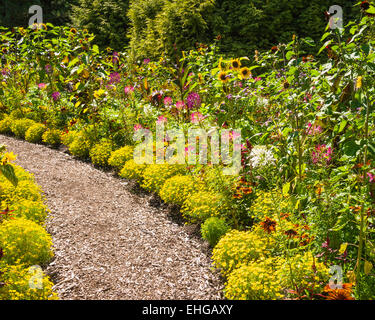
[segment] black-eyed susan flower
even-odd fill
[[[270,233],[276,231],[276,226],[277,222],[273,220],[268,217],[266,217],[265,220],[260,223],[261,226],[265,232]]]
[[[241,67],[240,73],[240,77],[243,79],[247,79],[251,76],[251,72],[249,68],[245,67],[243,67],[242,69]]]
[[[71,27],[70,32],[74,34],[74,35],[77,34],[78,31],[76,30],[78,29],[72,28]]]

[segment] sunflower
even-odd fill
[[[229,77],[228,75],[225,71],[221,71],[218,76],[218,78],[221,82],[226,83],[229,81]]]
[[[241,67],[240,74],[241,78],[243,79],[247,79],[251,76],[251,72],[249,68],[245,67],[243,67],[242,69]]]
[[[234,70],[240,70],[241,66],[241,63],[239,59],[232,59],[231,61],[231,65]]]

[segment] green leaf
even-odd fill
[[[370,274],[370,273],[373,268],[373,267],[372,263],[366,260],[364,264],[364,272],[366,275]]]
[[[12,165],[8,164],[4,165],[1,165],[0,168],[1,173],[5,176],[5,178],[9,180],[15,187],[18,185],[18,178],[16,177],[14,169]]]

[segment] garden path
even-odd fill
[[[8,146],[8,151],[17,154],[16,163],[35,175],[36,182],[44,189],[48,207],[52,210],[47,223],[47,230],[53,237],[55,260],[48,266],[47,271],[55,283],[55,288],[61,299],[128,299],[220,299],[221,282],[218,275],[211,271],[211,261],[203,249],[203,245],[201,241],[188,235],[183,227],[171,221],[163,210],[150,207],[145,199],[130,192],[126,181],[118,179],[111,174],[96,169],[90,164],[79,161],[60,151],[4,136],[0,136],[0,143]]]

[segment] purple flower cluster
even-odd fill
[[[118,84],[121,80],[121,75],[119,73],[115,72],[114,72],[110,74],[110,77],[109,84]]]
[[[59,92],[53,92],[52,95],[52,97],[55,102],[59,100],[61,95]]]
[[[188,108],[191,109],[195,108],[199,108],[201,104],[201,99],[198,93],[194,92],[191,92],[187,97],[187,101],[186,103]]]

